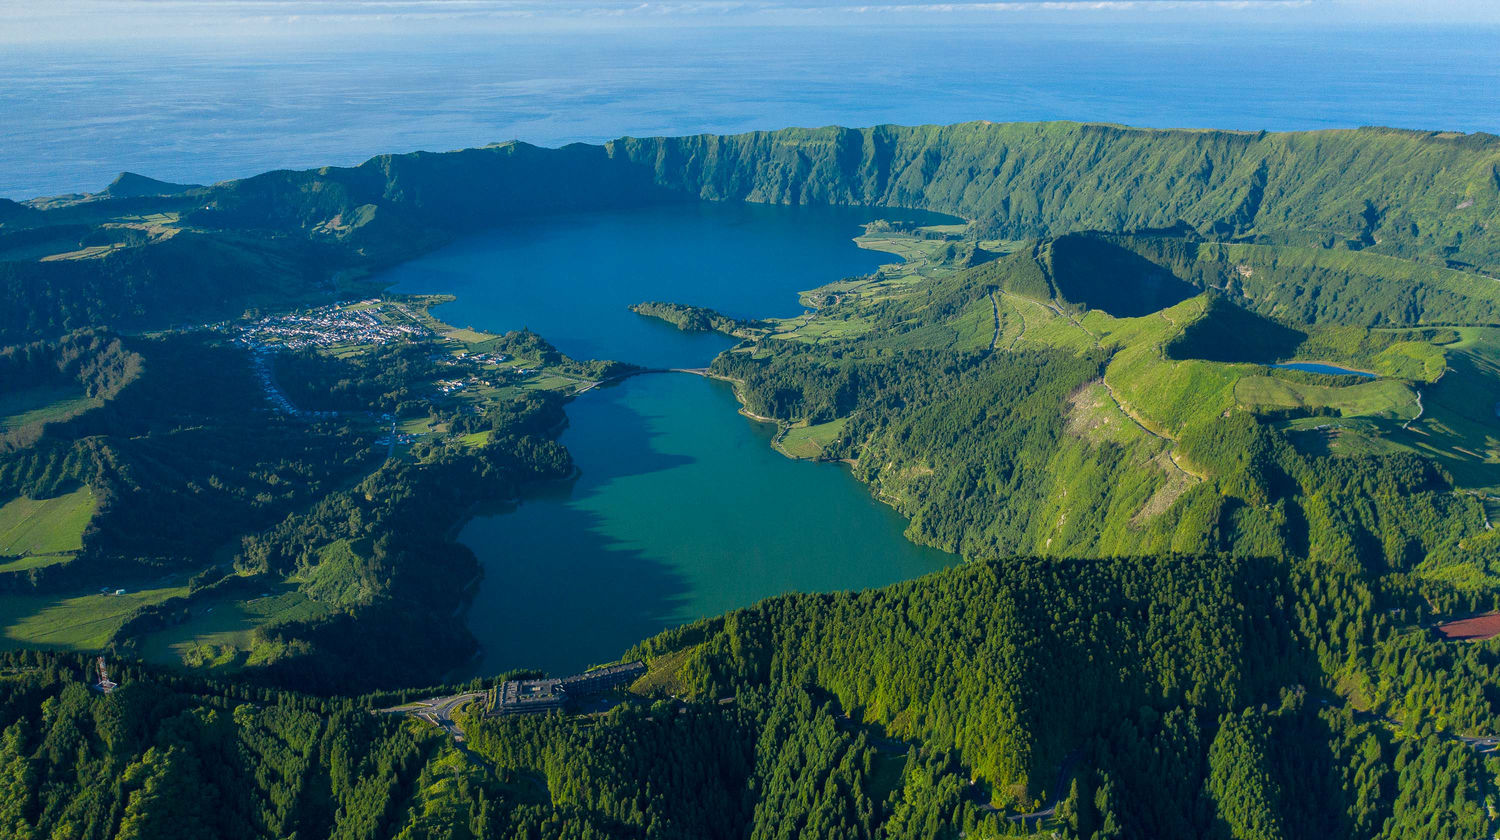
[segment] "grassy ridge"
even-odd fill
[[[1270,134],[1216,131],[1168,131],[1061,122],[997,124],[978,122],[950,126],[796,129],[735,135],[636,139],[547,150],[515,142],[455,152],[379,156],[357,167],[275,172],[169,195],[36,203],[0,222],[0,291],[17,304],[0,313],[0,343],[50,335],[77,323],[150,325],[230,315],[257,303],[348,294],[361,273],[441,244],[457,235],[536,214],[627,207],[695,199],[900,206],[956,213],[972,219],[974,231],[1010,240],[1088,231],[1173,230],[1217,240],[1248,237],[1262,245],[1342,247],[1465,270],[1500,272],[1500,192],[1493,174],[1500,161],[1500,141],[1496,137],[1369,129]],[[1469,279],[1441,274],[1431,283],[1430,309]],[[1299,265],[1297,270],[1333,284],[1346,267]],[[1388,319],[1407,302],[1398,297],[1371,310]],[[1448,322],[1490,323],[1490,315]]]

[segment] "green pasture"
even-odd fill
[[[847,418],[841,418],[821,424],[793,426],[787,429],[778,441],[779,448],[786,454],[794,458],[811,459],[819,457],[827,446],[837,439],[847,422]]]
[[[188,621],[147,635],[142,639],[141,656],[149,662],[171,665],[187,665],[212,668],[243,665],[253,646],[252,634],[255,628],[274,621],[311,619],[330,613],[327,606],[312,599],[289,584],[282,584],[264,596],[207,600],[193,605]]]
[[[123,595],[93,593],[69,597],[46,595],[0,595],[0,648],[36,647],[75,650],[94,650],[104,647],[111,635],[135,609],[188,594],[186,585],[127,592]]]
[[[1477,352],[1450,352],[1448,372],[1437,383],[1421,387],[1422,417],[1391,431],[1391,439],[1437,460],[1451,473],[1459,486],[1470,489],[1500,487],[1500,365]]]
[[[1242,376],[1235,385],[1234,394],[1239,404],[1251,410],[1282,409],[1301,409],[1308,410],[1331,409],[1346,417],[1363,416],[1408,420],[1417,417],[1418,409],[1415,394],[1409,386],[1398,380],[1382,379],[1350,386],[1331,386],[1303,383],[1266,375]]]
[[[8,562],[0,563],[0,573],[26,571],[31,569],[42,568],[67,562],[73,559],[74,554],[68,553],[57,554],[25,555]]]
[[[85,396],[76,384],[55,385],[21,389],[8,393],[0,393],[0,433],[35,424],[60,421],[75,416],[101,404],[98,400]]]
[[[463,435],[458,438],[458,442],[465,447],[476,448],[484,446],[488,443],[491,433],[488,429],[484,431],[476,432]]]
[[[0,508],[0,555],[39,556],[67,554],[82,549],[82,534],[94,514],[96,503],[91,490],[86,486],[78,490],[49,499],[15,498]]]

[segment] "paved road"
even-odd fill
[[[395,707],[377,710],[381,714],[398,714],[419,718],[440,727],[456,740],[462,742],[464,738],[464,733],[452,716],[462,705],[476,699],[484,697],[488,692],[478,691],[425,699]]]

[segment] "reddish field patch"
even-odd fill
[[[1451,640],[1484,640],[1500,635],[1500,612],[1496,612],[1439,624],[1436,629],[1445,638]]]

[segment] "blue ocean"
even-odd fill
[[[459,148],[512,139],[550,145],[636,135],[736,132],[792,126],[1067,119],[1149,126],[1287,130],[1380,124],[1423,129],[1500,132],[1500,31],[1492,27],[1304,28],[999,23],[982,27],[809,27],[584,31],[550,34],[346,38],[310,37],[234,42],[175,38],[125,45],[52,43],[0,48],[0,195],[14,199],[102,189],[122,169],[172,181],[205,183],[273,169],[355,164],[377,153]]]

